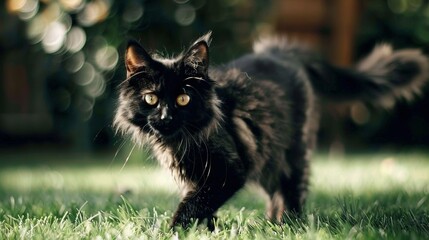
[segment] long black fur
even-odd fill
[[[269,38],[255,43],[253,52],[216,69],[209,68],[210,33],[198,39],[187,51],[172,59],[149,54],[135,41],[129,43],[126,55],[127,79],[121,83],[119,104],[114,123],[119,132],[131,136],[134,141],[151,148],[155,157],[165,166],[170,168],[175,177],[183,183],[184,196],[173,217],[172,226],[188,226],[192,220],[208,220],[209,229],[213,229],[214,214],[220,207],[248,182],[254,182],[261,186],[268,195],[267,216],[274,221],[282,221],[285,214],[301,214],[308,190],[309,162],[311,151],[315,146],[318,116],[315,104],[319,96],[338,101],[366,101],[390,108],[396,98],[410,99],[426,82],[428,75],[428,60],[417,50],[393,51],[390,46],[384,45],[378,47],[354,69],[343,69],[328,64],[303,47],[279,38]],[[186,106],[178,105],[177,99],[183,93],[191,98]],[[153,93],[157,98],[156,104],[150,106],[144,98]]]

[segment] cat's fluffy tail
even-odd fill
[[[387,44],[383,44],[376,46],[372,52],[352,69],[348,69],[334,66],[312,55],[307,49],[294,44],[290,44],[285,40],[279,39],[258,41],[254,46],[255,52],[268,52],[290,58],[297,58],[303,63],[312,84],[317,94],[331,99],[344,101],[351,100],[361,100],[382,106],[386,108],[392,107],[397,99],[402,98],[408,100],[412,100],[414,96],[420,94],[422,88],[429,78],[429,62],[427,57],[418,49],[393,50],[391,46]]]

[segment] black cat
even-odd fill
[[[344,69],[329,65],[304,48],[280,38],[269,38],[255,43],[253,52],[216,69],[209,68],[209,56],[210,32],[199,39],[184,53],[174,58],[163,58],[157,55],[150,55],[135,41],[129,42],[126,53],[127,79],[121,82],[119,104],[114,123],[120,133],[130,135],[134,141],[151,148],[155,157],[175,175],[184,185],[184,196],[172,220],[172,226],[188,226],[192,220],[208,220],[208,227],[212,230],[215,211],[220,207],[248,182],[254,182],[261,186],[269,196],[267,216],[274,221],[282,221],[284,214],[300,214],[307,195],[310,152],[314,148],[319,115],[315,106],[318,97],[325,97],[338,101],[365,101],[388,107],[398,98],[410,99],[426,82],[429,70],[428,59],[417,50],[392,51],[389,45],[380,45],[354,69]]]

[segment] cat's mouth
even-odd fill
[[[165,138],[172,138],[176,137],[179,133],[180,132],[178,128],[173,126],[165,126],[159,127],[151,126],[151,127],[156,134]]]

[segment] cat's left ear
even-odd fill
[[[149,69],[151,66],[153,61],[151,57],[138,42],[133,40],[130,40],[127,47],[125,57],[125,64],[127,72],[128,77],[134,73],[145,69]]]
[[[211,40],[211,32],[207,33],[194,42],[194,44],[190,47],[186,53],[183,58],[183,62],[186,67],[195,73],[199,74],[208,75],[209,59],[209,47]]]

